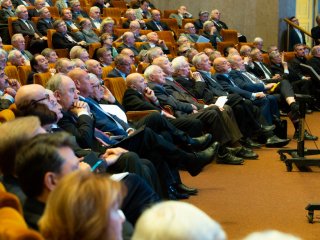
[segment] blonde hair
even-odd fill
[[[121,203],[125,194],[125,190],[120,182],[115,182],[105,175],[99,175],[88,171],[78,170],[67,175],[59,182],[57,187],[50,193],[46,206],[45,212],[39,222],[40,231],[45,238],[51,240],[74,239],[88,240],[109,239],[113,239],[115,236],[110,236],[111,232],[109,228],[110,212],[112,208],[117,208]]]

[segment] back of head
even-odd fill
[[[45,211],[39,223],[41,232],[46,239],[80,239],[84,240],[99,239],[118,239],[110,225],[112,220],[110,216],[113,211],[117,211],[121,203],[123,196],[123,189],[121,183],[110,180],[108,176],[95,174],[88,171],[79,170],[69,174],[62,179],[54,190],[50,195],[47,202]]]
[[[1,138],[0,151],[0,172],[4,175],[13,175],[15,166],[15,158],[17,153],[24,144],[29,141],[30,137],[31,138],[38,133],[37,132],[40,128],[40,120],[36,117],[24,117],[22,118],[18,118],[0,125]]]
[[[164,239],[187,240],[222,240],[226,239],[226,235],[219,224],[213,220],[201,210],[190,204],[182,202],[167,201],[155,205],[143,213],[139,219],[135,227],[135,231],[132,240],[160,240]]]
[[[257,232],[249,234],[247,237],[246,237],[242,240],[301,240],[301,238],[295,236],[290,234],[284,233],[274,230],[267,230],[269,231]]]

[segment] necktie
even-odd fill
[[[65,36],[69,41],[73,43],[77,43],[70,35],[66,34],[65,35]]]
[[[100,130],[96,128],[94,130],[94,135],[97,140],[104,146],[108,146],[116,144],[117,142],[116,140],[110,139],[110,137],[106,134]]]
[[[185,92],[189,94],[192,98],[194,102],[198,103],[197,99],[193,97],[193,95],[179,83],[177,81],[173,80],[174,83],[181,89]]]
[[[155,22],[157,27],[160,31],[163,31],[163,29],[159,23],[157,22]]]
[[[27,21],[25,21],[26,26],[32,31],[34,32],[34,28],[33,28],[32,24],[31,24]]]
[[[245,71],[241,72],[241,74],[245,76],[250,82],[255,83],[253,84],[259,83],[258,79],[254,77],[247,72],[243,72]]]
[[[258,63],[258,64],[264,73],[266,78],[269,79],[270,79],[272,74],[271,73],[268,69],[268,68],[265,67],[263,63],[259,62]]]

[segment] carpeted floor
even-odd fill
[[[320,211],[315,212],[315,219],[317,222],[313,224],[309,224],[306,217],[307,211],[304,209],[308,203],[315,202],[320,202],[320,167],[311,167],[312,172],[301,172],[294,166],[292,172],[287,172],[285,165],[280,159],[276,149],[261,148],[255,151],[259,154],[259,160],[246,160],[244,165],[240,166],[222,165],[214,163],[207,166],[199,176],[193,178],[185,172],[181,172],[184,183],[190,186],[196,187],[200,190],[198,196],[191,197],[187,202],[194,204],[220,223],[228,235],[229,240],[240,239],[252,232],[270,229],[274,229],[294,234],[308,240],[316,240],[320,239]],[[312,133],[320,137],[320,130],[319,126],[320,114],[318,111],[306,116],[307,123]],[[288,121],[288,138],[293,136],[293,125]],[[312,149],[317,148],[314,142],[306,141],[306,147]],[[296,148],[296,141],[292,140],[286,148]],[[320,140],[316,142],[320,147]]]

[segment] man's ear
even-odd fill
[[[58,182],[57,174],[56,174],[52,172],[47,172],[44,177],[43,183],[44,183],[45,188],[47,188],[50,192],[53,191],[53,190],[56,186]]]
[[[80,81],[78,80],[74,80],[74,83],[77,89],[79,89],[80,85]]]
[[[53,92],[54,95],[58,102],[61,100],[61,95],[60,91],[57,90]]]

